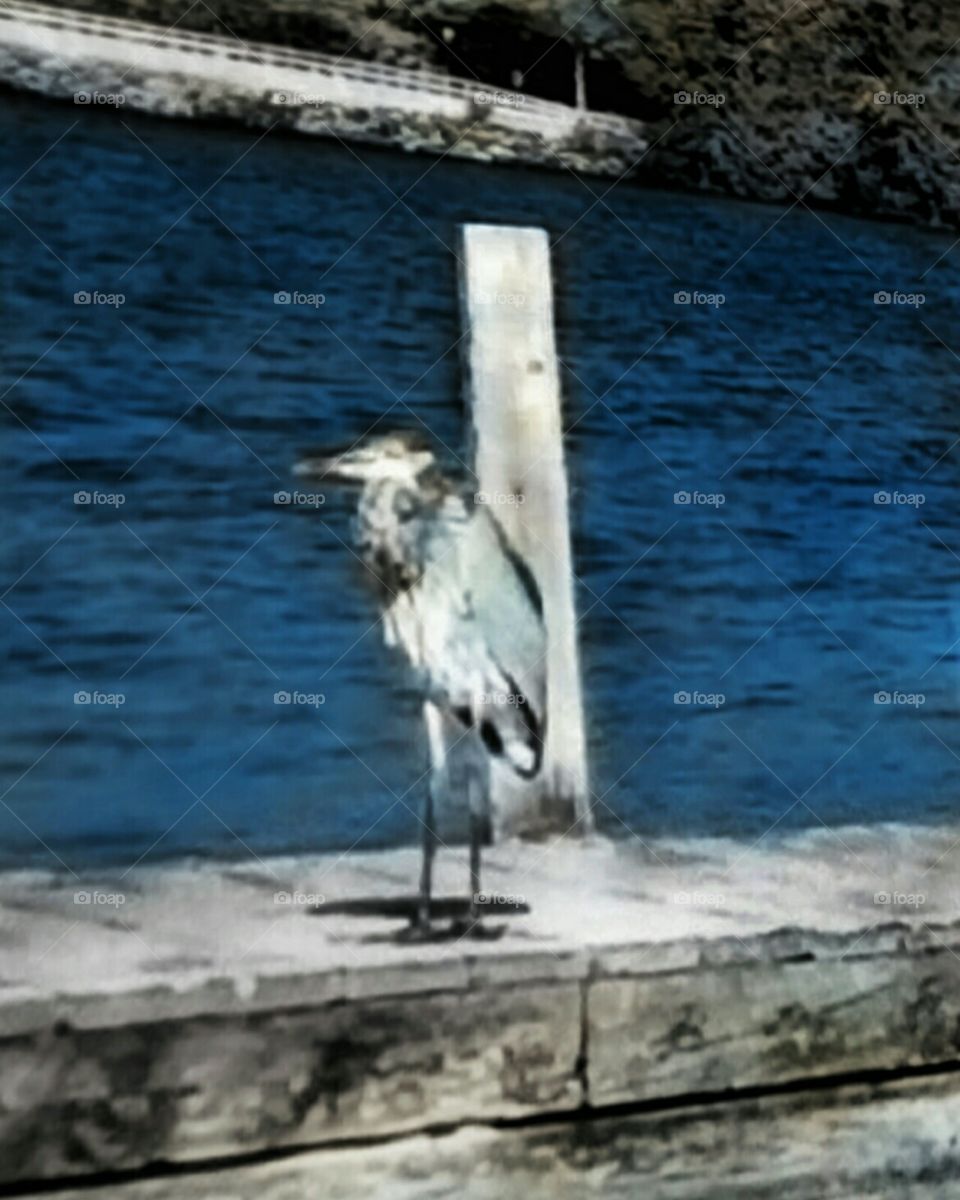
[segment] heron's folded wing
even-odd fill
[[[420,657],[431,682],[448,704],[466,706],[476,715],[480,704],[529,704],[529,708],[518,725],[518,734],[531,714],[536,728],[544,727],[545,707],[546,638],[534,583],[505,542],[502,532],[485,510],[479,510],[446,543],[439,546],[421,580],[409,595],[419,617],[414,623],[420,631]],[[505,738],[518,714],[504,712]]]

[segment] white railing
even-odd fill
[[[561,103],[428,70],[416,70],[315,52],[301,51],[269,43],[243,41],[217,35],[163,28],[141,21],[66,8],[56,8],[30,0],[2,0],[0,16],[109,37],[123,37],[125,41],[209,55],[216,54],[232,60],[270,64],[416,94],[426,94],[477,102],[477,96],[497,97],[497,106],[567,124],[580,115],[589,126],[620,133],[634,122],[622,116],[577,109]]]

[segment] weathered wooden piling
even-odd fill
[[[495,836],[589,831],[591,825],[568,513],[568,487],[564,460],[561,394],[555,341],[549,240],[543,229],[472,224],[462,227],[461,309],[468,334],[464,340],[468,398],[471,415],[478,486],[517,549],[530,564],[543,594],[548,643],[547,668],[548,723],[543,769],[535,780],[526,783],[500,770],[493,774],[491,804]]]

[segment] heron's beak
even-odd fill
[[[337,459],[327,456],[308,455],[297,461],[293,467],[293,474],[299,477],[308,478],[319,478],[326,477]]]
[[[293,465],[293,474],[299,477],[320,480],[326,483],[352,483],[363,482],[368,464],[363,453],[356,450],[351,450],[341,454],[309,453]]]

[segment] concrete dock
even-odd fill
[[[527,1179],[539,1153],[570,1164],[569,1195],[593,1195],[601,1176],[646,1178],[650,1196],[768,1195],[764,1190],[695,1190],[696,1169],[715,1170],[700,1132],[731,1122],[724,1169],[763,1178],[762,1161],[778,1138],[793,1138],[798,1179],[828,1134],[842,1157],[875,1138],[870,1168],[878,1180],[896,1162],[946,1170],[958,1152],[943,1122],[960,1111],[955,1087],[960,1059],[960,924],[956,917],[960,830],[882,826],[768,837],[755,846],[725,840],[509,843],[491,850],[485,879],[491,923],[507,926],[499,941],[463,937],[424,945],[403,944],[397,918],[332,912],[348,900],[409,896],[418,870],[416,851],[219,864],[186,862],[87,877],[28,872],[0,876],[0,1161],[7,1186],[124,1174],[132,1197],[199,1195],[447,1196],[460,1147],[472,1164],[476,1139],[488,1148],[490,1165],[462,1196],[538,1195]],[[466,876],[461,852],[444,849],[438,860],[438,894],[457,895]],[[891,1133],[905,1104],[937,1117],[921,1148],[911,1121]],[[684,1178],[657,1148],[668,1126],[688,1149]],[[287,1151],[300,1153],[317,1190],[294,1188],[295,1158],[268,1160]],[[869,1191],[796,1191],[790,1195],[950,1195],[946,1192]],[[380,1184],[352,1174],[357,1138]],[[498,904],[523,899],[530,914],[497,917]],[[136,1181],[177,1163],[175,1180]],[[625,1164],[628,1115],[640,1139]]]

